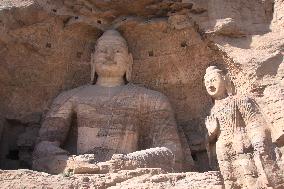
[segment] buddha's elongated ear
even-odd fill
[[[96,74],[95,69],[94,59],[94,55],[92,52],[91,57],[91,84],[95,84],[96,80],[95,82],[96,77],[95,79],[95,72]]]
[[[127,82],[130,82],[132,73],[133,59],[132,55],[133,54],[129,53],[128,60],[128,66],[126,72],[126,78]]]
[[[228,74],[224,75],[224,77],[225,85],[228,95],[234,95],[235,93],[235,87]]]

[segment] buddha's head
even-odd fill
[[[126,40],[121,36],[119,32],[115,30],[107,30],[97,41],[95,51],[92,55],[91,66],[92,67],[91,80],[93,84],[96,83],[97,77],[120,77],[125,79],[125,82],[129,82],[131,75],[133,59],[132,56],[128,51]]]
[[[215,66],[211,66],[206,69],[206,73],[204,76],[204,81],[206,89],[209,95],[216,99],[222,98],[228,96],[227,83],[227,79],[228,79],[224,73],[219,69]]]

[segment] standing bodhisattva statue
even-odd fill
[[[92,85],[88,85],[73,89],[62,93],[55,99],[51,108],[44,120],[41,128],[39,132],[39,139],[33,155],[33,168],[38,170],[56,174],[61,172],[69,168],[81,173],[102,173],[117,169],[133,169],[139,167],[161,168],[168,171],[181,169],[181,163],[183,160],[183,154],[175,120],[174,115],[168,100],[163,94],[129,83],[131,75],[133,59],[128,50],[127,44],[124,38],[115,30],[108,30],[98,39],[95,51],[92,55],[91,64],[92,68],[91,73],[91,77]],[[73,133],[76,143],[72,146],[73,156],[64,148],[71,134],[69,133]],[[81,155],[88,154],[84,157],[93,157],[93,162],[85,161],[77,155]]]
[[[215,148],[219,167],[224,180],[225,188],[254,188],[280,188],[284,187],[282,180],[283,175],[280,172],[275,160],[274,147],[272,143],[269,129],[268,129],[256,104],[251,98],[234,95],[229,95],[230,90],[228,77],[220,70],[214,66],[210,66],[206,71],[204,78],[207,92],[215,99],[215,104],[211,110],[211,114],[206,118],[206,125],[208,132],[209,147],[208,150],[209,155],[213,151],[212,146],[216,145]]]

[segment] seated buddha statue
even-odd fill
[[[183,159],[183,154],[180,140],[173,112],[170,104],[167,98],[159,92],[147,89],[130,83],[133,59],[131,54],[129,53],[126,41],[116,30],[107,30],[97,41],[95,51],[92,55],[91,60],[91,84],[83,86],[63,92],[57,96],[45,118],[39,131],[39,137],[33,155],[33,169],[54,174],[62,173],[68,167],[81,173],[104,173],[116,169],[152,168],[161,168],[167,171],[177,171],[181,170]],[[73,141],[72,152],[65,148],[67,141],[70,141],[71,133],[76,133],[72,135]]]

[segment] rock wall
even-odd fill
[[[29,167],[29,160],[38,128],[52,100],[62,91],[88,83],[90,79],[90,55],[94,48],[96,40],[105,29],[112,28],[119,30],[126,39],[134,59],[134,63],[132,81],[163,93],[168,96],[175,110],[177,121],[181,131],[185,133],[184,144],[191,147],[193,157],[200,171],[208,170],[204,139],[205,130],[204,119],[209,112],[212,105],[212,100],[206,93],[203,83],[203,76],[208,65],[218,65],[222,68],[226,69],[236,85],[236,92],[249,94],[257,100],[267,122],[271,127],[274,133],[274,139],[281,150],[283,143],[283,111],[284,95],[283,48],[284,44],[283,35],[284,11],[283,0],[255,0],[251,1],[237,0],[188,0],[178,1],[150,0],[128,1],[62,0],[5,0],[0,3],[0,114],[3,119],[0,124],[4,127],[2,134],[0,163],[3,168]]]

